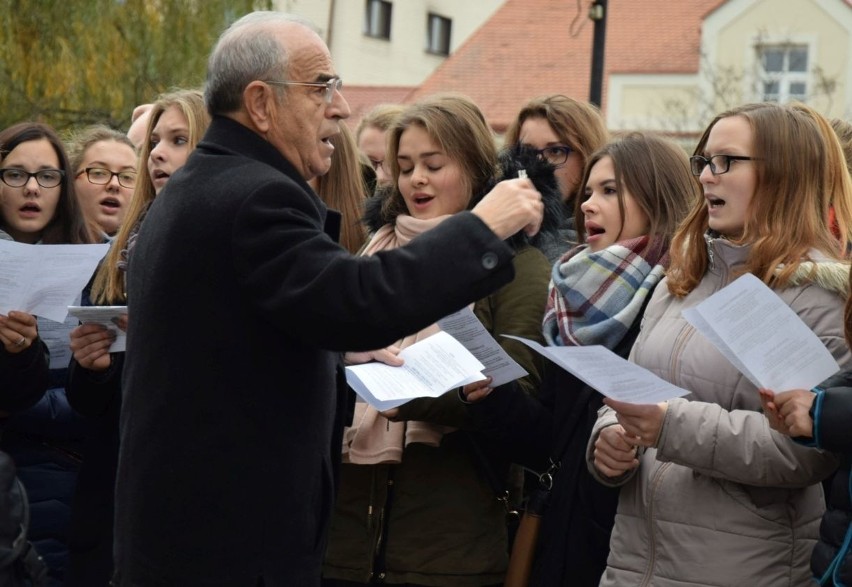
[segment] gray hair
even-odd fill
[[[242,107],[242,92],[251,81],[273,78],[286,78],[289,64],[289,56],[275,34],[276,25],[287,23],[299,24],[315,32],[316,28],[310,21],[294,15],[272,11],[256,11],[243,16],[228,27],[219,38],[209,58],[204,95],[205,104],[210,115],[233,113]],[[276,88],[283,92],[285,87]]]

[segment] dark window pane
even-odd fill
[[[791,98],[802,99],[806,96],[806,83],[802,82],[795,82],[790,84],[789,91]]]
[[[378,38],[386,39],[390,39],[392,3],[384,0],[367,0],[366,5],[364,31],[366,35]]]
[[[779,72],[783,71],[784,51],[780,49],[764,49],[762,56],[762,62],[764,70],[768,72]]]
[[[800,72],[806,72],[808,63],[808,53],[807,48],[802,47],[800,48],[792,48],[789,53],[789,71]]]
[[[450,51],[451,31],[452,20],[435,14],[429,14],[427,22],[427,52],[443,55],[448,55]]]

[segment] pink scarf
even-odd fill
[[[401,462],[404,448],[413,443],[421,443],[436,447],[440,445],[443,435],[455,429],[419,421],[390,421],[374,408],[363,402],[357,402],[352,426],[345,429],[342,448],[343,462],[366,465],[375,464],[397,464]],[[362,254],[369,255],[403,246],[420,234],[436,226],[450,216],[443,216],[423,221],[407,215],[399,215],[394,225],[384,225],[377,231],[365,248]],[[434,324],[414,334],[407,336],[394,344],[402,349],[440,331],[439,327]]]

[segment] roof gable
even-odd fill
[[[574,2],[570,0],[507,0],[505,4],[452,55],[416,90],[406,98],[407,102],[436,92],[455,91],[469,95],[483,110],[495,129],[503,131],[526,100],[539,95],[559,93],[586,100],[589,94],[593,25],[587,15],[588,2]],[[673,2],[669,0],[608,0],[605,80],[610,73],[693,73],[698,71],[701,23],[704,17],[727,0],[694,0]]]

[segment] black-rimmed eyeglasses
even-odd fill
[[[697,155],[690,157],[691,172],[695,176],[700,176],[705,167],[709,165],[711,174],[715,176],[729,172],[731,161],[751,161],[760,159],[752,157],[720,154],[721,155],[714,155],[709,158]]]
[[[335,92],[342,90],[343,81],[337,77],[333,77],[326,81],[322,82],[308,82],[284,80],[264,80],[264,83],[279,85],[289,85],[322,88],[325,90],[323,98],[324,102],[328,104],[332,102]]]
[[[534,150],[538,157],[545,160],[551,164],[557,167],[565,164],[569,156],[573,151],[571,147],[560,145],[556,145]]]
[[[14,168],[4,168],[0,170],[0,180],[7,185],[11,187],[22,187],[26,185],[30,178],[34,177],[39,186],[46,188],[51,188],[59,186],[65,174],[64,170],[56,169],[43,169],[36,172],[28,172],[22,169]]]
[[[117,177],[119,185],[126,188],[132,188],[136,185],[137,173],[129,170],[118,172],[114,172],[105,168],[93,167],[89,167],[78,173],[78,177],[85,173],[88,181],[93,184],[100,185],[104,185],[109,184],[113,177]]]

